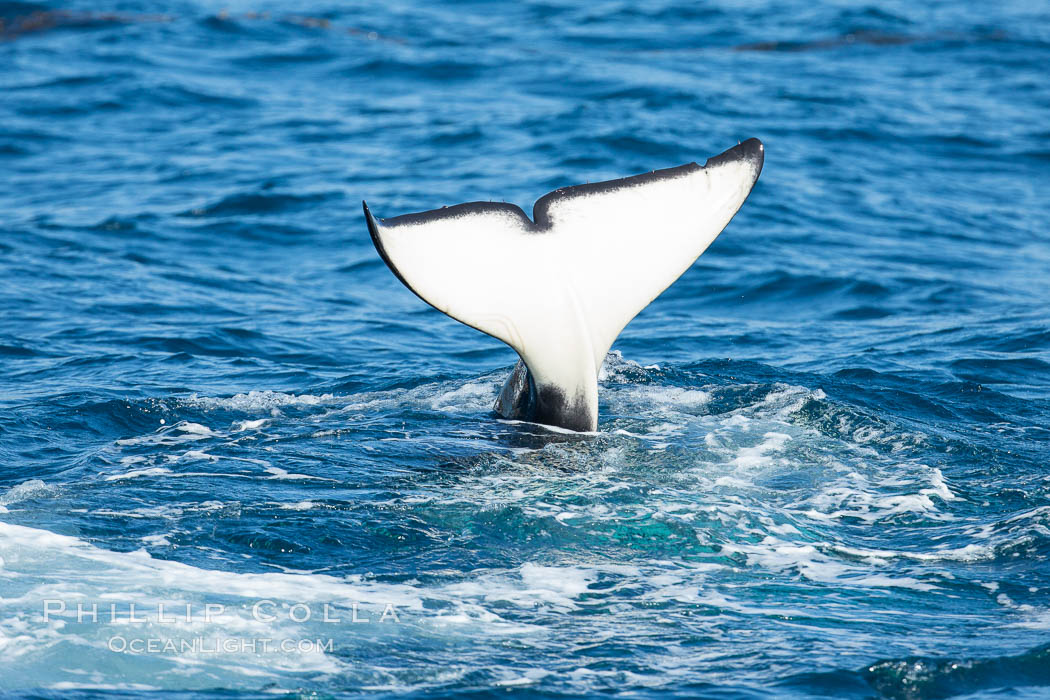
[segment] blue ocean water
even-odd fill
[[[218,696],[528,696],[937,698],[1050,696],[1050,88],[1050,7],[1045,3],[593,2],[310,4],[309,8],[235,2],[0,4],[0,689],[22,697],[153,696],[199,691]],[[578,437],[494,419],[490,405],[516,357],[511,350],[425,306],[387,270],[368,239],[359,201],[384,217],[472,200],[503,199],[525,207],[551,189],[703,160],[751,136],[766,143],[765,169],[751,198],[706,255],[626,329],[602,369],[599,434]]]

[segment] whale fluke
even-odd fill
[[[371,237],[382,259],[408,288],[429,304],[457,320],[509,344],[521,358],[494,407],[502,416],[580,431],[595,431],[598,413],[597,374],[611,346],[625,325],[690,267],[731,220],[752,189],[763,167],[764,147],[758,139],[750,139],[712,158],[702,167],[694,163],[620,179],[557,189],[536,201],[532,220],[518,207],[507,203],[475,202],[379,220],[363,205]]]

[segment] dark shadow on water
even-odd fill
[[[805,673],[792,676],[777,684],[778,688],[804,693],[808,696],[861,698],[874,697],[907,700],[933,700],[984,691],[1050,686],[1050,645],[1043,645],[1015,655],[978,659],[966,659],[918,656],[878,661],[862,669],[854,671],[838,670],[820,673]]]

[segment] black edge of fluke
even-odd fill
[[[379,236],[377,224],[366,203],[363,199],[362,201],[363,210],[371,239],[374,246],[384,262],[399,279],[408,286],[404,279],[400,275],[388,256]]]
[[[378,231],[377,221],[368,208],[367,204],[363,199],[362,204],[365,217],[371,239],[382,260],[401,283],[420,299],[430,306],[444,313],[448,313],[435,306],[415,289],[400,272],[389,256],[383,244]],[[488,335],[492,334],[464,321],[459,321],[466,325]]]
[[[751,160],[755,162],[757,170],[756,181],[761,172],[764,162],[764,145],[758,138],[750,138],[718,155],[709,158],[703,167],[716,167],[723,164],[743,160]]]
[[[701,168],[696,162],[683,165],[661,169],[613,180],[563,187],[545,194],[535,202],[531,219],[516,205],[500,202],[469,202],[427,211],[405,214],[382,220],[385,227],[427,223],[433,221],[467,215],[497,212],[514,216],[520,219],[523,230],[529,233],[546,233],[551,229],[552,223],[549,216],[550,207],[559,200],[611,191],[661,180],[675,178]],[[709,158],[703,168],[714,167],[727,163],[751,159],[756,165],[756,181],[762,169],[764,158],[764,146],[758,138],[750,138],[718,155]],[[366,204],[364,208],[374,242],[389,266],[394,269],[385,255],[378,240],[373,221]]]
[[[375,247],[381,258],[387,266],[400,282],[422,300],[426,301],[409,283],[402,275],[392,261],[387,253],[379,235],[376,221],[369,209],[366,202],[363,199],[362,203],[364,213],[370,236]]]

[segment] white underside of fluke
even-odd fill
[[[506,342],[518,352],[538,386],[557,386],[568,400],[577,402],[589,412],[591,431],[597,426],[597,375],[608,350],[627,323],[688,269],[726,226],[750,192],[762,167],[763,148],[753,139],[709,161],[707,167],[689,165],[627,179],[554,191],[537,202],[534,223],[512,204],[474,203],[379,221],[367,214],[377,248],[397,275],[420,297],[449,316]]]

